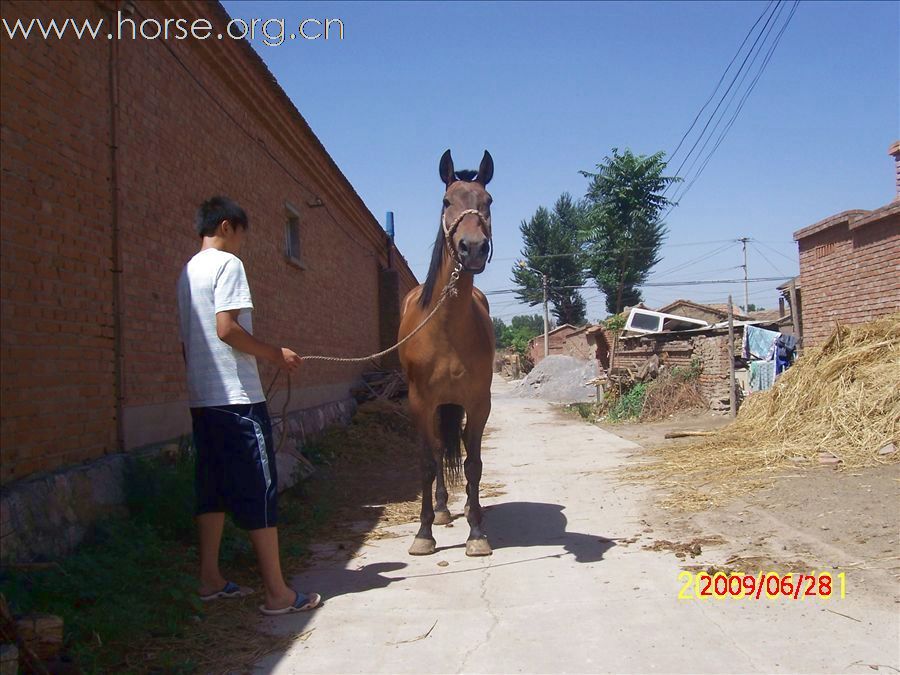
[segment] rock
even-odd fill
[[[19,658],[18,648],[13,644],[4,644],[0,646],[0,675],[17,675],[19,668],[18,666]]]
[[[63,619],[58,616],[47,614],[32,614],[16,620],[16,631],[23,644],[38,658],[45,661],[54,659],[58,656],[63,644]]]
[[[841,463],[842,461],[841,459],[828,452],[821,452],[819,455],[819,463],[825,465],[835,465]]]
[[[878,455],[883,456],[895,453],[896,451],[896,447],[894,443],[890,443],[879,449]]]
[[[551,355],[541,360],[525,379],[516,384],[515,394],[522,397],[538,398],[548,401],[560,403],[590,402],[596,400],[597,387],[589,383],[597,377],[597,363],[563,355]]]

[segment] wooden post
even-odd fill
[[[545,357],[549,355],[549,324],[548,301],[548,279],[546,274],[542,273],[543,302],[544,320],[544,355]]]
[[[728,349],[730,396],[730,412],[732,417],[735,417],[737,412],[736,389],[735,371],[734,362],[734,316],[733,312],[732,295],[728,296]]]
[[[789,286],[789,299],[792,315],[792,323],[794,334],[798,342],[798,352],[802,345],[802,322],[800,313],[799,302],[795,280],[792,279]]]

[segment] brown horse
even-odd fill
[[[482,473],[481,446],[482,436],[491,408],[490,387],[493,374],[494,334],[487,299],[473,284],[474,275],[484,270],[492,252],[490,209],[492,198],[485,188],[493,174],[493,160],[486,150],[478,171],[454,171],[451,153],[448,149],[440,159],[439,174],[446,187],[438,232],[426,281],[411,291],[404,300],[399,335],[401,340],[415,330],[436,306],[452,277],[456,280],[456,295],[448,295],[434,317],[399,350],[400,359],[409,383],[410,409],[423,442],[421,526],[409,551],[413,555],[426,555],[435,552],[432,524],[449,524],[447,480],[455,481],[463,469],[460,439],[465,443],[466,515],[470,528],[465,554],[472,556],[491,555],[491,548],[482,529],[482,513],[479,500],[479,485]],[[436,477],[437,483],[433,503],[431,489]]]

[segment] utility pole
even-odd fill
[[[544,314],[544,355],[546,358],[549,354],[549,324],[548,301],[548,279],[546,273],[542,273],[543,302]]]
[[[748,275],[747,252],[747,244],[750,238],[743,237],[738,240],[742,243],[743,251],[743,261],[744,281],[745,301],[744,310],[745,314],[749,312],[749,298]]]
[[[732,296],[728,295],[728,344],[727,348],[729,367],[730,411],[731,417],[735,417],[737,413],[736,389],[734,356],[734,321]]]

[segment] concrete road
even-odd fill
[[[285,653],[272,655],[259,664],[258,673],[728,673],[833,672],[900,673],[900,607],[891,600],[855,595],[851,583],[846,599],[679,600],[681,562],[670,553],[641,549],[654,535],[642,535],[641,505],[647,494],[643,488],[624,485],[606,470],[622,465],[635,446],[598,428],[562,417],[542,402],[512,397],[510,385],[496,380],[485,455],[484,481],[502,485],[503,495],[485,498],[487,531],[495,553],[487,559],[465,558],[463,545],[469,529],[461,518],[451,527],[434,528],[439,550],[432,557],[412,558],[406,552],[416,528],[413,524],[390,529],[401,537],[374,540],[349,561],[333,546],[323,545],[313,568],[294,581],[301,587],[322,591],[326,605],[312,614],[270,620],[273,631],[312,631]],[[695,562],[721,562],[712,548]],[[622,540],[644,536],[634,544]]]

